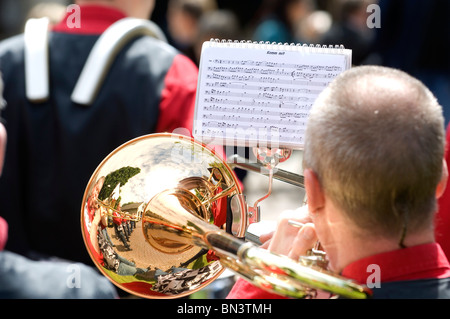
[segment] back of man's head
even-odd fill
[[[361,228],[368,229],[377,235],[395,237],[400,236],[405,227],[412,232],[430,226],[436,206],[435,192],[441,177],[445,143],[444,124],[442,109],[430,91],[419,81],[401,71],[383,67],[363,66],[350,69],[336,78],[317,100],[311,112],[308,122],[304,159],[304,166],[315,171],[326,195]]]

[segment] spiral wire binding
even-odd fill
[[[288,43],[264,41],[241,40],[221,39],[215,38],[211,38],[209,42],[214,45],[215,44],[224,45],[230,47],[254,48],[258,48],[278,50],[298,50],[303,52],[316,53],[342,53],[345,49],[344,45],[327,45],[299,43]]]

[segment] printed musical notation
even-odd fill
[[[272,138],[283,147],[300,148],[303,144],[303,137],[309,112],[318,95],[340,73],[349,67],[348,54],[309,54],[299,51],[270,52],[260,48],[246,49],[204,45],[201,57],[199,83],[197,94],[196,118],[194,124],[194,136],[198,138],[214,138],[225,135],[225,140],[248,139],[270,143]]]

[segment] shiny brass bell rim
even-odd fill
[[[175,134],[159,133],[142,136],[127,142],[117,148],[102,161],[92,175],[85,192],[81,212],[81,220],[83,239],[93,262],[106,277],[121,289],[139,297],[150,298],[177,298],[189,295],[205,287],[221,275],[225,269],[218,260],[217,254],[204,245],[202,247],[195,244],[200,240],[196,236],[189,238],[173,236],[177,227],[181,229],[186,226],[179,222],[181,215],[192,215],[194,218],[192,222],[186,218],[186,223],[194,224],[199,219],[216,227],[222,227],[226,219],[226,197],[241,193],[240,186],[231,168],[212,150],[203,144],[189,137]],[[171,199],[174,211],[170,220],[165,220],[169,214],[167,206],[151,216],[150,210],[162,195],[171,193],[165,200]],[[93,247],[95,236],[91,238],[92,225],[96,213],[101,215],[97,233],[105,251]],[[115,174],[120,183],[111,185],[111,177]],[[100,190],[94,191],[101,179],[103,183]],[[89,199],[98,192],[98,197],[95,202]],[[133,227],[127,238],[126,233],[131,223]],[[110,190],[109,196],[103,194],[106,188]],[[94,213],[90,206],[97,208]]]

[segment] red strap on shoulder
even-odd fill
[[[160,113],[156,131],[158,132],[177,133],[192,136],[193,121],[194,117],[196,92],[198,75],[198,68],[190,59],[183,55],[179,54],[174,59],[173,63],[166,76],[164,81],[165,85],[162,93],[160,107]]]

